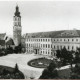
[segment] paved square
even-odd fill
[[[42,56],[38,56],[34,54],[8,54],[10,55],[0,57],[0,65],[2,65],[11,67],[15,68],[14,67],[17,62],[20,72],[21,70],[25,76],[25,78],[33,77],[37,79],[37,77],[38,79],[41,74],[43,70],[42,68],[35,68],[28,65],[27,66],[27,62],[33,59],[39,58]]]

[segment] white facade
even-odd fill
[[[36,54],[48,55],[51,55],[52,43],[51,38],[27,38],[26,41],[26,51],[30,53],[31,53],[35,52]],[[36,51],[38,52],[36,53],[35,51]]]
[[[63,48],[64,46],[67,50],[72,51],[70,50],[76,51],[76,49],[80,47],[80,38],[79,37],[75,38],[77,37],[73,38],[52,38],[52,47],[54,51],[58,50],[59,48],[59,50]]]
[[[26,41],[25,40],[26,44],[26,52],[30,53],[34,53],[33,52],[37,54],[44,55],[52,56],[56,56],[56,50],[60,50],[64,47],[69,51],[74,50],[72,51],[76,51],[78,47],[79,49],[80,47],[80,30],[69,30],[71,31],[68,30],[64,31],[59,32],[61,31],[57,32],[59,31],[54,31],[50,33],[51,32],[47,33],[49,32],[45,33],[46,32],[42,33],[37,33],[33,34],[35,33],[27,34]],[[38,39],[37,37],[38,35]]]
[[[77,51],[75,50],[80,47],[80,38],[78,37],[76,38],[26,38],[26,52],[29,53],[33,53],[42,55],[46,55],[51,56],[51,55],[56,56],[56,50],[58,50],[59,48],[59,50],[63,48],[64,47],[68,50],[70,51],[71,50]],[[34,51],[37,50],[37,52]]]

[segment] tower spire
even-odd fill
[[[18,5],[16,5],[16,7],[15,16],[21,17],[20,16],[20,14]]]

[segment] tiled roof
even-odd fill
[[[5,37],[6,33],[2,33],[1,35],[0,33],[0,38],[2,41]]]
[[[6,45],[14,45],[13,39],[9,39],[6,43]]]
[[[0,44],[1,46],[5,46],[5,40],[0,40]]]
[[[69,37],[67,38],[74,37],[80,37],[80,36],[77,31],[78,30],[65,30],[65,31],[55,36],[58,37],[62,37],[66,38]]]
[[[50,32],[44,32],[32,33],[28,33],[27,32],[26,37],[30,38],[28,37],[32,38],[30,37],[35,38],[51,38],[56,36],[56,35],[61,33],[62,32],[64,31],[52,31]]]
[[[26,33],[26,38],[69,38],[76,37],[80,37],[80,30],[60,30],[62,31],[57,31],[45,32],[31,33]]]

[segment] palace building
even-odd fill
[[[26,33],[26,34],[25,36],[21,36],[22,29],[21,22],[21,18],[19,10],[19,8],[20,7],[16,6],[16,10],[13,18],[14,18],[13,34],[13,38],[15,46],[17,46],[21,43],[23,47],[24,48],[26,49],[26,53],[33,53],[41,55],[54,56],[56,56],[56,50],[59,50],[63,48],[64,46],[67,50],[71,51],[70,50],[76,51],[79,46],[80,48],[80,30],[66,30],[56,31],[46,32],[30,33]]]
[[[71,51],[70,50],[76,51],[77,48],[80,47],[80,30],[63,30],[61,31],[56,31],[46,32],[32,33],[26,33],[26,37],[25,35],[26,41],[25,40],[26,46],[26,51],[27,53],[31,53],[35,52],[36,54],[45,55],[52,56],[56,56],[56,50],[59,50],[63,48],[64,46],[67,50]]]

